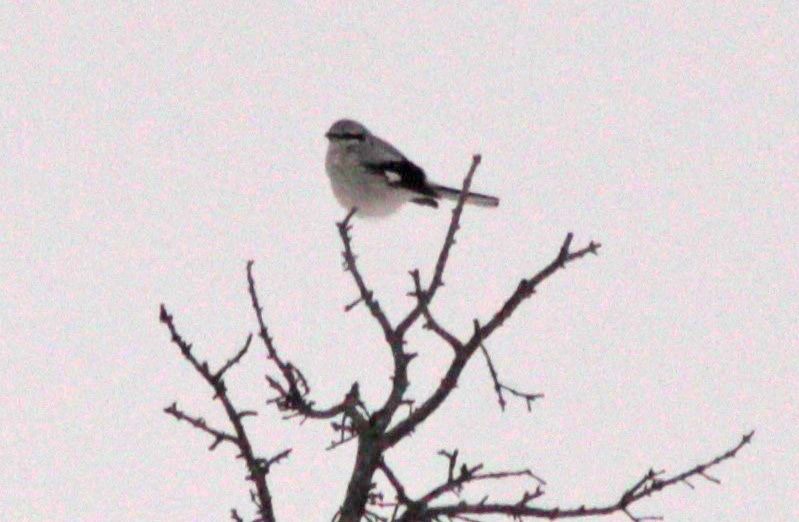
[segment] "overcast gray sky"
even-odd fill
[[[221,424],[218,407],[157,322],[157,304],[166,302],[183,334],[214,364],[226,360],[256,326],[246,296],[245,261],[252,258],[269,322],[280,348],[306,372],[319,399],[340,397],[357,378],[366,398],[376,404],[388,390],[389,355],[365,309],[341,313],[356,291],[342,267],[334,222],[342,217],[324,173],[325,130],[336,118],[354,117],[395,144],[439,181],[458,185],[475,151],[484,154],[474,188],[503,198],[498,210],[469,209],[435,311],[456,333],[469,334],[472,318],[487,318],[522,278],[551,260],[568,230],[579,244],[601,240],[602,252],[557,275],[488,343],[499,371],[511,384],[547,395],[529,414],[519,402],[500,414],[485,366],[476,358],[445,408],[388,457],[413,494],[433,485],[446,473],[438,449],[459,447],[464,458],[494,468],[528,466],[549,482],[544,505],[610,502],[651,466],[678,472],[733,445],[746,430],[758,429],[753,446],[713,472],[723,485],[697,480],[637,506],[637,514],[663,514],[671,521],[798,520],[799,438],[796,427],[799,201],[799,8],[791,1],[732,7],[713,3],[541,3],[487,7],[481,1],[416,5],[318,3],[314,9],[272,4],[125,2],[5,3],[0,8],[0,337],[0,520],[223,521],[232,506],[250,514],[243,469],[229,448],[207,453],[208,439],[160,412],[171,401]],[[325,452],[332,434],[325,424],[285,422],[265,406],[264,359],[257,349],[230,381],[236,401],[263,414],[249,423],[259,450],[268,455],[292,446],[295,453],[270,476],[280,521],[329,520],[340,502],[352,464],[353,446]],[[382,221],[356,222],[354,236],[363,271],[393,319],[410,306],[408,269],[419,267],[429,276],[450,212],[414,206]],[[415,332],[412,397],[424,398],[447,362],[448,350],[426,332]],[[516,498],[526,484],[473,492]]]

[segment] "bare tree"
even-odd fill
[[[393,360],[390,394],[377,409],[362,402],[357,383],[336,403],[322,408],[311,397],[311,388],[303,372],[279,352],[267,328],[252,271],[253,261],[246,264],[250,299],[258,324],[258,333],[274,371],[265,378],[274,395],[267,403],[275,406],[289,418],[329,420],[337,436],[329,449],[351,442],[357,445],[356,459],[343,502],[333,518],[339,522],[369,522],[479,521],[481,516],[503,515],[514,520],[526,518],[560,519],[599,516],[619,512],[638,522],[660,518],[632,514],[632,505],[671,486],[697,478],[718,482],[707,470],[733,457],[752,440],[753,432],[746,434],[730,449],[688,470],[670,475],[651,469],[615,498],[599,506],[544,507],[537,502],[544,494],[545,482],[529,469],[487,471],[482,464],[468,464],[460,460],[458,450],[438,452],[448,461],[448,472],[441,482],[419,496],[412,496],[387,461],[386,454],[434,414],[455,388],[464,369],[479,350],[486,361],[500,408],[504,409],[510,397],[525,401],[527,408],[543,395],[519,390],[502,382],[484,344],[548,278],[588,254],[597,254],[601,245],[592,241],[578,250],[572,247],[573,235],[569,232],[551,262],[529,278],[521,280],[515,290],[491,317],[484,321],[475,320],[471,336],[460,339],[432,315],[431,304],[442,284],[446,266],[458,230],[465,200],[463,195],[456,204],[430,282],[424,285],[419,270],[410,271],[415,303],[399,323],[392,324],[358,268],[350,234],[354,209],[337,225],[343,246],[344,269],[350,273],[358,290],[358,298],[344,309],[349,310],[363,303],[380,328]],[[208,425],[204,419],[184,412],[174,403],[164,411],[212,437],[211,451],[223,443],[235,446],[253,484],[250,491],[259,522],[276,522],[273,500],[266,480],[273,466],[290,455],[291,449],[281,449],[268,458],[256,454],[243,421],[257,412],[237,408],[228,396],[225,376],[248,352],[253,337],[250,333],[240,351],[215,372],[197,358],[191,345],[178,333],[172,317],[161,304],[160,319],[169,330],[172,341],[211,389],[226,413],[230,426],[226,430]],[[406,396],[409,386],[408,367],[416,355],[406,349],[406,333],[419,321],[450,347],[453,356],[436,389],[417,405]],[[486,496],[478,502],[448,501],[444,497],[480,482],[502,480],[521,476],[531,481],[531,488],[521,492],[516,502],[495,502]],[[462,195],[468,192],[481,157],[476,154],[463,183]],[[393,497],[377,488],[378,471]],[[230,517],[237,521],[245,520],[233,509]]]

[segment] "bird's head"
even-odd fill
[[[333,124],[325,135],[330,141],[345,142],[360,142],[364,141],[370,132],[360,123],[356,121],[348,119],[342,119],[337,121]]]

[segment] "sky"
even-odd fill
[[[721,485],[697,479],[637,505],[634,512],[679,521],[796,520],[799,459],[797,425],[799,241],[799,7],[791,3],[641,2],[431,3],[342,3],[103,2],[4,3],[0,8],[0,412],[0,521],[224,521],[232,507],[251,515],[244,469],[230,448],[207,452],[208,438],[162,413],[170,403],[224,426],[218,403],[178,353],[157,317],[163,302],[199,356],[218,366],[234,353],[257,326],[246,293],[245,263],[251,258],[266,317],[280,350],[307,374],[319,404],[335,401],[357,380],[366,402],[377,405],[388,391],[391,363],[379,329],[362,306],[344,314],[357,289],[342,268],[335,222],[343,217],[324,172],[325,131],[337,118],[353,117],[396,145],[440,183],[458,186],[475,152],[484,155],[473,188],[502,198],[498,209],[467,209],[445,281],[433,307],[440,321],[465,338],[474,320],[488,318],[519,283],[553,258],[568,231],[579,245],[601,241],[601,255],[582,260],[550,279],[487,344],[500,375],[509,384],[547,396],[529,411],[518,401],[501,413],[483,360],[471,361],[456,392],[434,417],[386,457],[413,495],[439,484],[447,469],[437,450],[458,448],[466,461],[497,469],[528,467],[549,483],[541,506],[611,503],[650,467],[676,472],[719,454],[754,428],[753,444],[712,472]],[[285,421],[267,405],[266,361],[259,345],[228,379],[232,397],[240,407],[261,412],[248,425],[258,451],[267,456],[291,447],[293,454],[269,475],[279,521],[330,520],[341,500],[353,462],[353,445],[325,451],[334,434],[326,423]],[[394,321],[411,306],[409,269],[429,277],[450,216],[445,204],[439,209],[411,206],[383,220],[355,220],[354,244],[364,276]],[[412,331],[411,397],[421,400],[432,391],[448,361],[448,350],[429,331]],[[464,498],[517,498],[528,484],[516,482],[493,488],[476,487]]]

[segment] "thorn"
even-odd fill
[[[407,352],[409,353],[404,353],[404,359],[406,363],[411,361],[418,356],[418,353],[412,352]]]
[[[357,299],[350,303],[344,306],[344,310],[345,312],[349,312],[353,309],[359,304],[363,301],[363,296],[361,296],[357,298]]]

